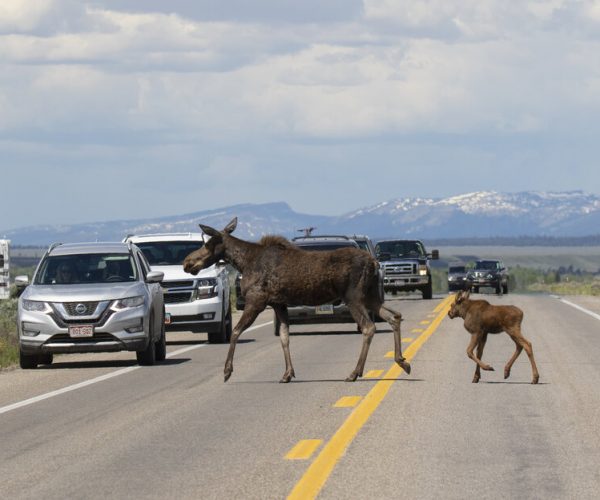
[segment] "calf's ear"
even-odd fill
[[[219,235],[219,231],[209,226],[201,224],[199,224],[199,226],[204,233],[210,236],[215,236]]]

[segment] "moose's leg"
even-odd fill
[[[357,377],[362,377],[371,341],[376,329],[374,324],[369,317],[368,312],[365,306],[361,304],[347,304],[353,317],[359,326],[363,336],[363,343],[356,367],[344,381],[356,381]]]
[[[226,382],[230,377],[233,371],[233,360],[236,344],[239,337],[255,320],[258,315],[265,309],[266,305],[262,304],[256,304],[248,301],[248,293],[246,296],[246,302],[242,316],[234,328],[231,337],[230,344],[224,368],[224,381]]]
[[[485,334],[482,332],[478,332],[471,335],[471,339],[467,349],[467,356],[471,359],[482,369],[486,371],[494,371],[493,367],[482,362],[474,353],[475,348],[479,343]]]
[[[280,339],[284,354],[286,369],[280,382],[283,383],[287,383],[291,381],[291,378],[295,377],[294,369],[293,369],[289,347],[289,321],[287,307],[286,305],[273,305],[274,310],[280,323]]]
[[[409,375],[411,371],[411,366],[405,359],[402,354],[401,343],[401,323],[402,319],[401,314],[383,305],[382,304],[377,312],[381,318],[390,324],[393,330],[395,351],[394,358],[395,362]]]
[[[477,346],[477,357],[482,360],[482,357],[484,349],[487,339],[487,333],[484,333],[481,338]],[[474,383],[478,383],[480,379],[481,376],[480,371],[480,366],[478,365],[477,364],[474,376],[472,382]]]
[[[535,361],[532,348],[532,344],[522,335],[521,331],[520,326],[507,332],[516,343],[520,344],[527,354],[529,358],[531,364],[533,377],[531,383],[536,385],[539,381],[539,375]]]

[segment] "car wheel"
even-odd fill
[[[430,281],[425,288],[422,289],[423,300],[424,299],[432,299],[433,294],[432,291],[432,285],[431,281]]]
[[[38,362],[39,364],[46,365],[51,365],[53,361],[53,354],[49,353],[50,354],[43,354],[39,355]]]
[[[145,349],[140,351],[136,351],[136,356],[138,363],[143,366],[150,366],[155,364],[156,360],[156,354],[155,343],[152,338],[152,332],[154,328],[154,314],[152,314],[150,318],[149,335],[148,343]]]
[[[226,342],[230,342],[232,333],[233,328],[233,324],[231,306],[230,304],[226,318]]]
[[[501,296],[503,291],[503,288],[500,282],[496,285],[495,291],[496,290],[497,295]]]
[[[37,368],[39,357],[38,355],[31,355],[25,354],[19,350],[19,364],[22,369],[33,369]]]
[[[161,325],[161,332],[159,340],[155,344],[155,357],[156,361],[164,361],[166,358],[166,338],[164,316],[165,318],[164,308],[163,311]]]
[[[221,318],[221,322],[219,326],[219,330],[216,332],[208,332],[208,342],[211,344],[221,344],[227,342],[227,322],[228,324],[227,318],[228,314],[226,314],[223,307]],[[229,324],[231,323],[231,319],[229,319]],[[230,309],[229,314],[230,316]]]
[[[503,284],[503,292],[504,294],[508,294],[508,284],[507,282],[504,286]]]
[[[479,293],[479,287],[473,287],[473,293]]]

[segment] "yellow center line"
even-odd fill
[[[369,370],[364,376],[364,378],[378,378],[383,374],[384,370]]]
[[[334,407],[341,408],[354,407],[359,403],[362,398],[362,396],[345,396],[341,398],[334,404]]]
[[[424,330],[420,328],[415,328],[411,330],[411,333],[422,333]]]
[[[298,442],[288,453],[285,457],[285,459],[292,460],[302,460],[310,458],[314,452],[321,444],[324,440],[316,439],[306,439]]]
[[[385,375],[382,380],[378,381],[375,385],[352,412],[333,436],[325,445],[288,496],[288,499],[312,499],[316,497],[326,482],[337,463],[360,430],[387,394],[392,385],[403,371],[395,362]],[[423,345],[436,330],[446,314],[454,297],[449,295],[435,310],[439,314],[428,327],[406,350],[404,354],[407,360],[411,360]]]

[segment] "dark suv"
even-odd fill
[[[467,276],[468,274],[466,266],[463,264],[451,264],[448,268],[448,275],[447,279],[448,289],[450,292],[462,290],[470,290],[472,285],[470,281]]]
[[[502,261],[493,259],[476,261],[474,268],[467,274],[467,278],[471,283],[473,292],[478,293],[481,287],[490,287],[494,288],[497,294],[501,295],[502,293],[507,294],[508,290],[509,273]]]

